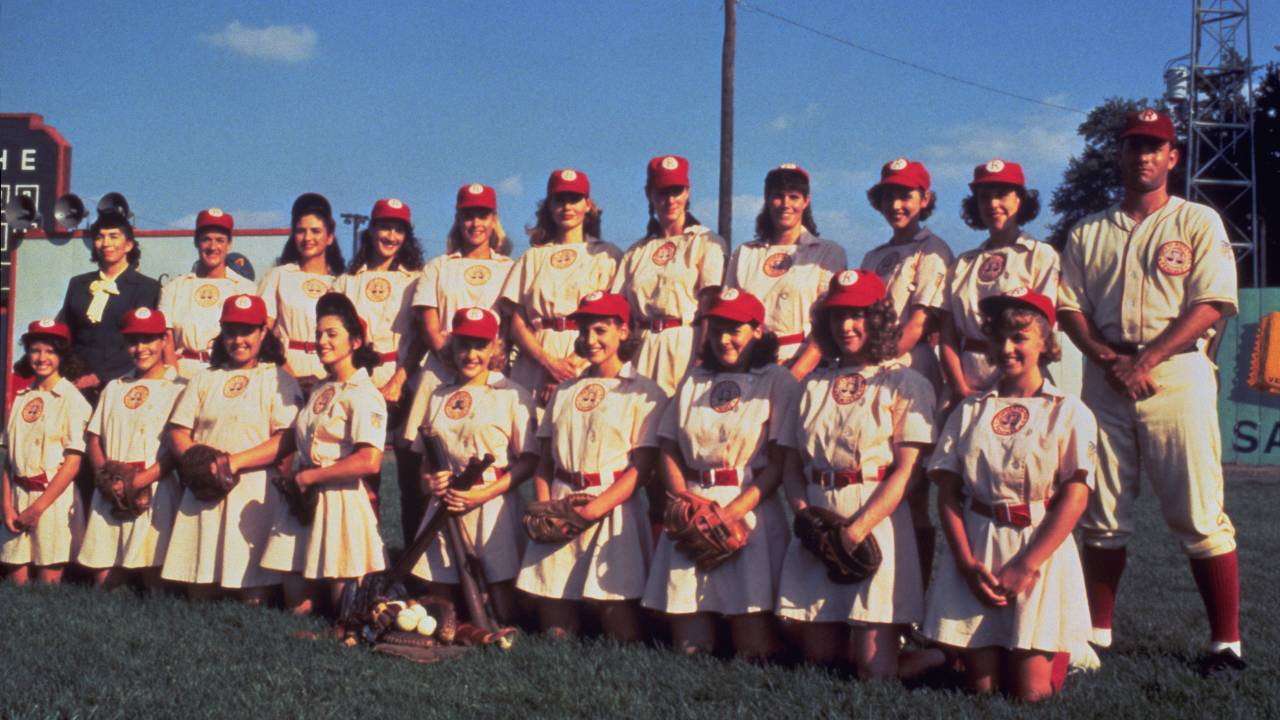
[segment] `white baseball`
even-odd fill
[[[416,626],[417,633],[424,636],[431,636],[435,631],[437,627],[437,620],[428,614],[420,619]]]

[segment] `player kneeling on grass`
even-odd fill
[[[721,290],[707,308],[708,332],[699,367],[691,369],[666,407],[659,428],[664,482],[671,496],[664,519],[666,534],[660,539],[642,605],[668,614],[675,646],[686,654],[714,650],[718,620],[727,619],[736,653],[749,660],[766,661],[778,648],[775,610],[779,576],[790,535],[781,501],[776,494],[785,456],[780,444],[789,444],[799,385],[785,367],[776,364],[777,338],[764,330],[765,309],[760,300],[745,291],[729,288]]]
[[[802,622],[802,643],[807,662],[834,665],[848,657],[862,679],[894,678],[899,674],[899,636],[903,629],[924,619],[923,586],[910,508],[903,500],[922,455],[934,442],[935,392],[926,377],[898,361],[896,316],[882,280],[873,272],[848,270],[835,276],[815,320],[813,336],[825,358],[838,363],[814,371],[804,381],[796,417],[790,424],[795,450],[788,450],[784,487],[796,515],[795,531],[800,542],[790,542],[780,582],[778,616]],[[936,649],[920,654],[933,663],[941,663],[943,654]]]
[[[21,339],[25,352],[17,371],[35,378],[32,385],[17,392],[7,424],[8,456],[0,475],[0,501],[3,507],[3,526],[0,530],[0,565],[8,579],[20,585],[30,581],[33,568],[39,581],[48,584],[60,582],[65,564],[71,560],[83,534],[84,518],[80,495],[70,486],[80,467],[84,446],[84,431],[92,409],[71,381],[83,375],[85,365],[71,349],[71,333],[66,325],[52,320],[33,321]]]
[[[624,296],[596,291],[584,297],[571,317],[579,327],[574,352],[590,364],[581,377],[562,382],[554,391],[537,432],[544,448],[535,481],[536,500],[524,517],[526,530],[534,542],[526,548],[517,588],[536,597],[540,624],[545,632],[578,633],[583,610],[596,614],[606,635],[620,641],[643,640],[638,602],[644,591],[652,544],[649,520],[634,489],[651,473],[658,452],[657,424],[667,397],[653,380],[640,375],[629,362],[637,347],[629,332],[630,308]]]
[[[387,417],[387,403],[368,373],[381,362],[367,339],[363,323],[349,297],[332,291],[318,299],[315,344],[327,376],[316,385],[297,417],[291,438],[282,443],[286,452],[296,447],[296,453],[273,483],[285,500],[276,510],[271,534],[261,561],[264,568],[282,572],[286,607],[299,615],[314,611],[322,591],[327,588],[335,608],[346,583],[385,569],[385,555],[375,513],[362,478],[380,472]]]
[[[441,351],[445,359],[443,367],[452,370],[452,376],[436,387],[428,400],[424,418],[412,450],[425,458],[422,480],[446,511],[457,514],[465,545],[472,545],[481,563],[497,622],[505,626],[516,622],[515,583],[525,542],[520,520],[523,504],[517,488],[532,475],[537,463],[533,401],[527,390],[491,367],[501,366],[503,359],[499,317],[489,309],[474,307],[459,309],[451,319],[451,332]],[[412,573],[428,582],[428,594],[453,598],[457,606],[463,605],[457,564],[465,560],[451,556],[444,532],[440,533],[414,567]],[[454,484],[472,460],[491,455],[496,459],[476,484],[465,488]]]
[[[172,473],[173,463],[165,430],[171,411],[186,383],[178,379],[177,371],[162,361],[166,337],[166,318],[162,312],[139,307],[124,314],[121,331],[135,367],[130,373],[107,383],[87,428],[87,452],[94,469],[97,491],[93,496],[85,537],[78,556],[78,563],[93,570],[96,585],[110,589],[122,583],[130,572],[138,572],[148,589],[159,590],[161,569],[182,491]]]
[[[1097,428],[1094,416],[1077,397],[1064,395],[1044,377],[1043,367],[1061,355],[1052,332],[1056,312],[1050,299],[1028,288],[1019,288],[981,301],[991,362],[1000,369],[994,387],[964,400],[948,419],[930,463],[929,476],[939,484],[939,516],[951,550],[951,562],[943,562],[938,578],[929,590],[924,635],[963,651],[969,689],[982,693],[1001,691],[1022,700],[1039,700],[1057,691],[1065,674],[1066,654],[1083,646],[1090,629],[1082,569],[1071,533],[1084,510],[1094,479]]]

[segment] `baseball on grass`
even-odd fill
[[[403,611],[397,615],[396,622],[397,628],[403,631],[410,632],[416,628],[420,620],[415,613],[408,611]]]
[[[431,636],[435,631],[437,627],[437,620],[428,614],[422,617],[417,624],[416,629],[419,635],[427,636]]]

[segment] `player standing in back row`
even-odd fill
[[[1085,218],[1072,229],[1065,251],[1059,298],[1062,326],[1086,357],[1082,399],[1097,416],[1099,428],[1098,485],[1081,523],[1084,535],[1083,563],[1096,645],[1111,644],[1112,612],[1134,522],[1134,505],[1142,472],[1149,478],[1167,523],[1190,560],[1192,572],[1209,616],[1212,643],[1200,669],[1207,675],[1244,669],[1238,624],[1239,590],[1235,531],[1225,512],[1215,372],[1200,343],[1214,323],[1237,312],[1237,284],[1234,257],[1221,220],[1212,209],[1168,195],[1167,179],[1179,158],[1173,124],[1166,114],[1149,109],[1129,113],[1121,138],[1120,170],[1125,192],[1119,204]]]

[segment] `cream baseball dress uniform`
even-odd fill
[[[1199,560],[1235,550],[1235,531],[1225,511],[1215,367],[1197,344],[1165,360],[1150,373],[1158,391],[1150,397],[1134,402],[1110,389],[1104,370],[1086,359],[1082,397],[1097,417],[1100,431],[1099,483],[1081,523],[1086,545],[1108,548],[1124,547],[1134,529],[1134,504],[1138,496],[1140,471],[1150,480],[1166,522],[1187,555]],[[1065,252],[1060,298],[1061,310],[1076,310],[1091,320],[1108,343],[1139,348],[1152,342],[1184,309],[1202,301],[1222,304],[1224,318],[1238,313],[1236,264],[1221,220],[1211,208],[1172,196],[1164,207],[1138,224],[1116,206],[1083,219],[1070,233]]]
[[[178,375],[184,379],[190,379],[199,371],[207,368],[213,340],[221,333],[220,318],[223,303],[227,297],[239,294],[257,294],[257,285],[227,267],[225,278],[203,278],[192,272],[180,275],[167,282],[161,289],[159,308],[166,320],[168,330],[172,331],[178,360]]]
[[[1046,505],[1061,485],[1083,470],[1087,486],[1093,487],[1097,429],[1093,415],[1078,397],[1064,395],[1046,379],[1035,397],[1002,397],[993,389],[968,398],[950,415],[929,463],[929,471],[945,470],[962,476],[966,500],[963,513],[965,530],[974,558],[995,574],[1030,543],[1047,512]],[[1067,537],[1043,565],[1033,586],[1001,608],[984,605],[969,588],[951,552],[946,553],[929,588],[923,634],[946,645],[969,648],[996,647],[1047,652],[1073,652],[1090,636],[1090,620],[1080,559],[1074,539]],[[973,509],[976,502],[991,507],[998,517],[1007,506],[1008,519],[1025,523],[1002,522]]]
[[[767,467],[767,445],[771,440],[788,447],[793,441],[799,385],[782,365],[770,365],[743,372],[714,372],[700,367],[691,369],[663,413],[658,435],[678,443],[686,467],[691,471],[686,477],[687,491],[725,506],[735,499],[754,475]],[[779,579],[791,532],[778,493],[774,493],[742,518],[749,530],[748,544],[722,565],[709,572],[702,572],[679,550],[665,533],[659,541],[641,605],[670,614],[705,612],[734,615],[775,610]]]
[[[581,298],[596,290],[606,291],[610,288],[622,252],[610,243],[589,237],[585,243],[549,244],[530,248],[514,264],[501,290],[500,297],[522,309],[539,344],[552,357],[565,357],[571,355],[578,332],[566,317],[576,311]],[[528,389],[537,400],[542,388],[552,380],[543,367],[526,354],[520,354],[510,374],[513,380]]]
[[[667,398],[659,386],[627,363],[615,379],[585,375],[561,384],[556,390],[538,427],[538,439],[550,439],[556,472],[550,487],[552,500],[578,493],[599,496],[631,465],[630,453],[637,448],[658,448],[658,424]],[[533,595],[557,599],[617,601],[639,599],[644,592],[652,545],[650,524],[639,493],[634,493],[574,540],[561,544],[531,542],[527,545],[516,587]]]
[[[655,380],[667,395],[672,394],[694,361],[696,332],[695,323],[701,291],[721,285],[727,245],[723,239],[701,225],[687,227],[682,235],[643,239],[634,244],[623,257],[613,281],[612,292],[626,297],[636,315],[634,325],[640,329],[641,344],[633,363],[639,373]]]
[[[866,506],[893,464],[894,450],[899,443],[933,444],[936,394],[923,375],[893,359],[884,364],[856,367],[818,368],[804,381],[792,441],[804,460],[805,498],[808,505],[829,509],[849,519]],[[884,557],[878,570],[869,579],[857,584],[837,584],[828,580],[825,564],[799,542],[790,542],[780,581],[778,616],[808,622],[839,622],[893,624],[919,623],[924,615],[922,578],[910,510],[904,499],[890,515],[871,529]],[[853,472],[860,480],[852,481],[848,474]]]
[[[285,346],[286,368],[295,378],[322,380],[327,374],[315,351],[316,317],[316,303],[320,296],[328,292],[335,279],[332,275],[305,272],[294,262],[273,267],[263,278],[257,293],[264,299],[268,318],[275,320],[271,330]]]
[[[743,290],[759,298],[766,310],[765,329],[779,335],[779,362],[786,362],[794,356],[811,330],[811,308],[825,293],[832,276],[846,269],[847,261],[845,250],[835,242],[815,236],[805,230],[796,243],[783,245],[753,241],[740,246],[732,253],[723,281],[725,287]]]
[[[220,501],[206,502],[185,491],[180,502],[162,572],[163,579],[185,583],[212,584],[238,589],[279,584],[280,574],[260,566],[278,508],[286,502],[269,480],[268,469],[240,472],[237,485]],[[270,363],[261,363],[250,369],[208,369],[192,379],[180,397],[169,420],[172,425],[191,429],[194,441],[234,454],[265,442],[274,433],[291,429],[303,396],[296,380],[283,368]]]
[[[86,433],[99,437],[106,459],[135,465],[139,470],[157,463],[162,452],[167,450],[166,428],[172,410],[186,384],[173,368],[167,368],[164,376],[156,379],[139,378],[133,373],[112,381],[105,387],[91,418]],[[171,473],[162,477],[151,485],[151,506],[132,521],[116,518],[111,515],[112,504],[98,491],[94,491],[86,531],[77,561],[81,565],[97,569],[120,567],[127,569],[155,567],[163,564],[182,490]]]
[[[14,513],[21,513],[34,503],[45,491],[37,486],[51,482],[68,452],[84,454],[84,433],[93,409],[71,382],[63,377],[49,390],[41,390],[33,386],[18,390],[7,423],[8,465]],[[80,495],[73,482],[43,512],[33,528],[14,535],[0,523],[0,563],[14,565],[32,564],[39,567],[53,566],[69,562],[75,555],[83,535],[85,516]]]
[[[538,454],[532,400],[525,388],[491,370],[485,386],[464,385],[452,382],[438,386],[429,401],[423,428],[438,435],[448,456],[449,470],[456,474],[461,473],[472,458],[492,454],[496,461],[483,475],[482,483],[494,482],[501,471],[507,470],[525,453]],[[521,520],[524,504],[517,488],[513,488],[460,516],[463,532],[470,538],[483,565],[486,578],[491,582],[510,581],[518,574],[525,541]],[[413,574],[429,582],[459,583],[457,572],[446,549],[444,536],[440,534],[413,568]],[[416,452],[424,452],[420,436],[413,447]]]
[[[946,276],[954,258],[949,246],[928,228],[922,227],[911,240],[903,244],[886,243],[868,252],[862,260],[861,269],[876,273],[884,283],[901,325],[917,307],[933,310],[942,310],[946,296]],[[922,337],[913,349],[899,359],[903,364],[916,370],[932,383],[936,392],[941,392],[943,378],[936,350]]]
[[[411,302],[414,288],[421,272],[404,269],[386,271],[375,271],[362,268],[352,274],[343,274],[333,282],[332,291],[346,295],[352,301],[359,317],[367,323],[367,338],[383,362],[369,373],[374,386],[380,388],[388,382],[398,368],[407,364],[408,340],[414,331],[414,322]]]
[[[385,554],[378,528],[378,520],[361,479],[357,478],[338,483],[329,483],[316,487],[318,497],[313,523],[303,526],[282,501],[276,505],[274,525],[261,560],[262,567],[270,570],[298,573],[309,579],[343,579],[356,578],[385,569]],[[297,442],[295,470],[311,467],[327,467],[350,455],[362,444],[381,450],[385,440],[387,416],[385,400],[365,369],[360,368],[346,381],[329,380],[316,386],[297,416],[294,431]]]
[[[990,248],[990,240],[972,250],[959,254],[948,277],[943,310],[950,313],[961,345],[960,357],[965,378],[975,391],[989,388],[998,374],[998,368],[990,363],[985,356],[986,339],[981,330],[982,316],[978,303],[984,298],[1005,293],[1019,287],[1027,287],[1052,299],[1057,299],[1060,262],[1059,254],[1051,245],[1036,240],[1024,233],[1010,247]]]

